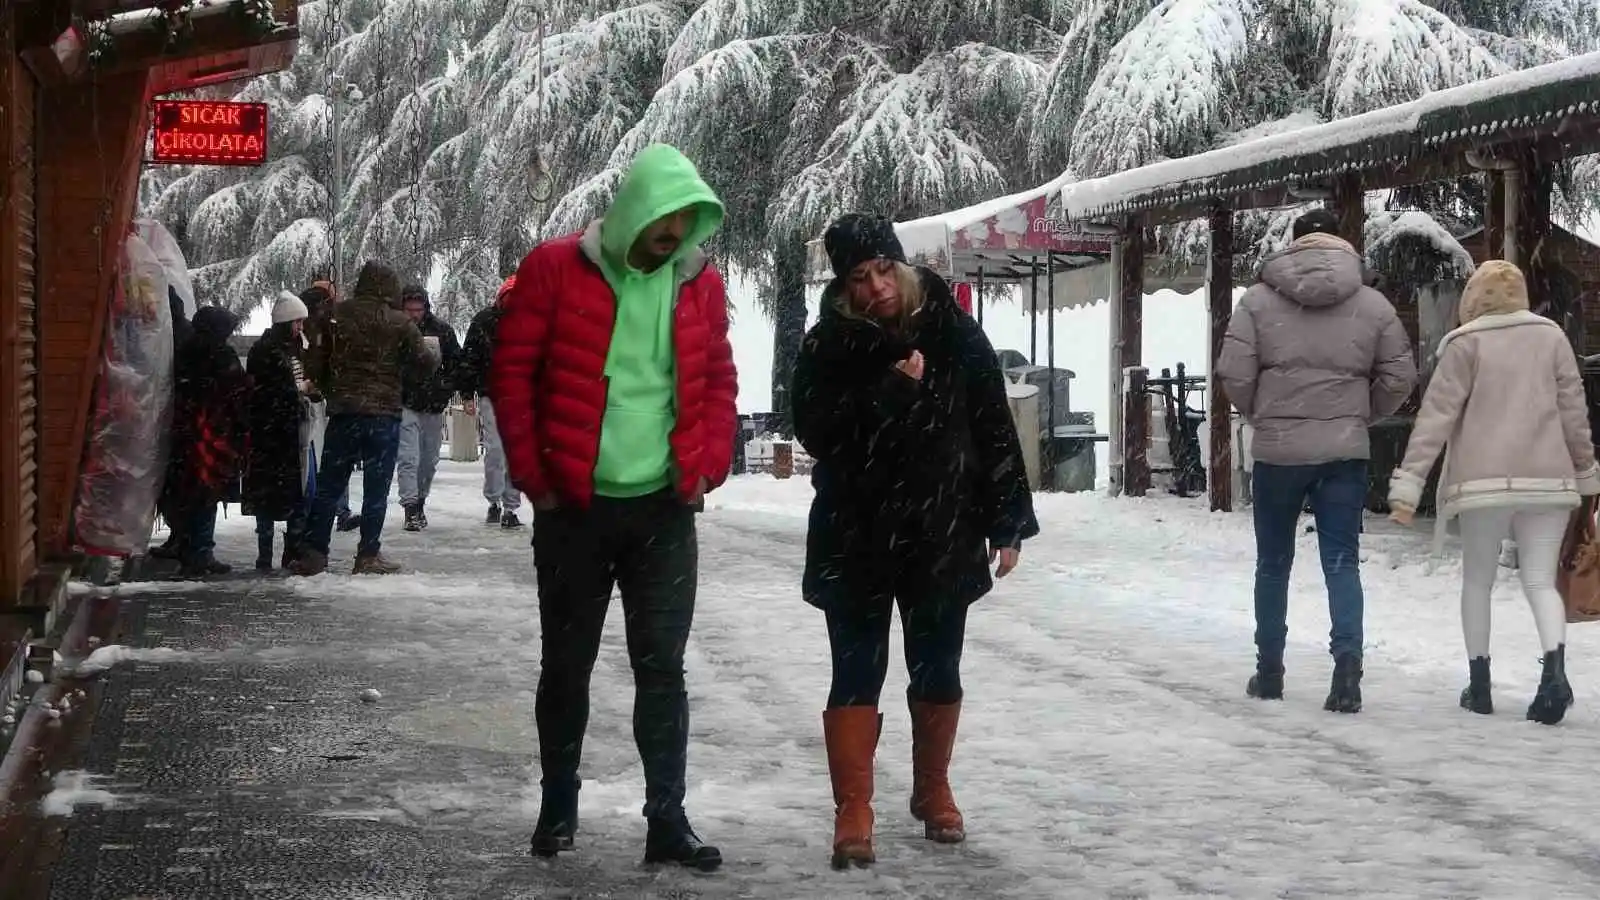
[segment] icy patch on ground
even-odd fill
[[[169,648],[141,648],[122,645],[111,645],[98,648],[87,657],[77,662],[68,661],[61,667],[64,674],[75,677],[85,677],[106,671],[119,664],[130,662],[150,662],[169,663],[191,658],[196,654]]]
[[[101,586],[82,582],[71,582],[68,586],[69,596],[101,598],[114,597],[131,597],[149,594],[163,594],[186,593],[200,591],[215,591],[219,585],[215,582],[197,581],[142,581],[116,585]]]
[[[103,782],[103,776],[77,770],[58,772],[53,779],[54,788],[41,802],[41,809],[44,815],[54,817],[72,815],[77,806],[98,806],[109,809],[118,808],[135,798],[131,796],[119,796],[96,785]]]

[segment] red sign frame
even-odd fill
[[[268,147],[268,109],[266,104],[226,101],[173,100],[160,99],[152,102],[152,162],[158,164],[216,165],[227,166],[259,166],[266,162]]]

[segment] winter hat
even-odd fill
[[[272,309],[271,320],[274,325],[287,323],[307,318],[309,314],[307,306],[299,297],[288,291],[280,291],[278,301]]]
[[[824,236],[824,247],[836,277],[843,278],[861,263],[875,259],[885,259],[903,263],[907,262],[904,251],[891,222],[884,217],[853,213],[841,217],[828,227]]]
[[[1339,232],[1339,217],[1331,210],[1324,208],[1308,212],[1296,219],[1292,226],[1292,236],[1295,241],[1307,235],[1318,233],[1338,236]]]
[[[364,264],[358,275],[353,293],[356,298],[376,299],[394,307],[399,307],[400,287],[399,278],[392,268],[375,260],[370,260]]]
[[[1529,309],[1529,299],[1525,276],[1517,266],[1504,260],[1489,260],[1479,266],[1466,285],[1460,303],[1460,323],[1465,324],[1485,315],[1505,314]]]
[[[223,343],[238,327],[239,319],[232,313],[220,307],[214,306],[206,306],[197,310],[192,323],[194,334],[199,338],[209,343]]]
[[[400,293],[400,302],[403,307],[406,302],[413,300],[420,300],[423,304],[425,309],[431,306],[429,294],[425,287],[412,283],[403,287]]]

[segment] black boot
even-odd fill
[[[525,525],[515,511],[505,511],[501,517],[500,524],[503,529],[510,530],[521,529]]]
[[[681,811],[649,820],[648,825],[644,862],[648,864],[672,863],[706,872],[715,871],[722,863],[722,857],[719,849],[702,841],[690,825],[685,814]]]
[[[361,515],[346,511],[339,514],[336,525],[338,533],[347,533],[359,530],[361,526]]]
[[[179,574],[179,578],[194,580],[232,573],[232,567],[216,560],[212,553],[208,552],[203,554],[193,555],[185,560]]]
[[[570,777],[543,781],[540,812],[531,842],[532,855],[548,858],[575,848],[575,837],[578,827],[578,794],[581,783],[576,777]]]
[[[1345,654],[1337,657],[1331,681],[1330,691],[1324,705],[1325,711],[1345,713],[1357,713],[1361,711],[1362,703],[1360,684],[1363,673],[1361,656],[1353,654]]]
[[[1493,705],[1491,692],[1490,659],[1486,657],[1476,657],[1469,660],[1469,684],[1460,695],[1460,707],[1483,716],[1493,714]]]
[[[425,500],[418,500],[415,505],[417,518],[421,528],[425,530],[429,525],[425,510]]]
[[[1527,712],[1527,719],[1541,724],[1552,725],[1560,723],[1573,702],[1573,693],[1565,672],[1565,644],[1546,654],[1543,659],[1543,670],[1539,687],[1535,697]]]
[[[499,524],[501,522],[502,510],[498,504],[491,504],[488,508],[485,523],[489,525]]]
[[[1264,700],[1283,700],[1284,668],[1281,655],[1263,655],[1258,653],[1257,671],[1247,682],[1247,696]]]
[[[420,532],[423,528],[420,505],[414,502],[403,505],[404,515],[404,523],[403,527],[406,532]]]

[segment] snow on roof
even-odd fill
[[[1526,91],[1554,83],[1600,78],[1600,51],[1455,87],[1431,92],[1415,100],[1324,124],[1275,134],[1188,157],[1164,161],[1104,177],[1065,185],[1062,190],[1062,206],[1069,219],[1088,219],[1130,204],[1153,192],[1188,184],[1205,183],[1258,166],[1309,154],[1362,151],[1361,144],[1383,138],[1412,137],[1425,115]]]
[[[937,241],[942,245],[949,234],[1043,197],[1052,196],[1074,180],[1070,173],[1065,173],[1055,179],[1030,189],[979,203],[963,208],[896,224],[895,228],[903,243]],[[906,248],[910,252],[909,243]]]

